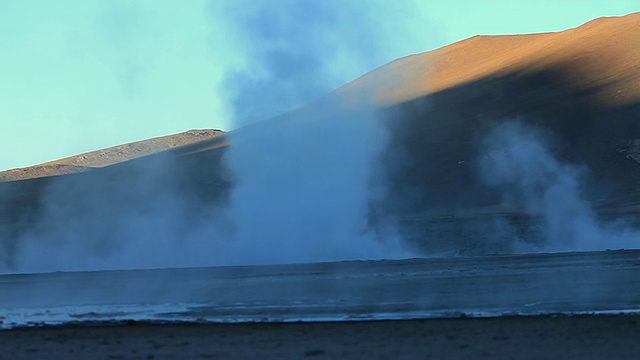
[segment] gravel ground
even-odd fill
[[[0,359],[248,359],[274,358],[279,359],[311,358],[322,359],[476,359],[480,358],[495,359],[637,359],[640,352],[640,316],[605,316],[468,318],[396,321],[302,323],[196,324],[169,324],[125,323],[114,325],[70,325],[59,327],[25,328],[0,331]]]

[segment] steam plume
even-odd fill
[[[226,74],[224,82],[235,126],[245,125],[276,116],[316,99],[372,69],[394,59],[399,54],[406,55],[425,39],[420,37],[424,29],[411,29],[409,25],[414,24],[420,8],[417,1],[370,1],[366,3],[336,0],[312,1],[280,0],[276,2],[236,1],[224,7],[228,17],[235,19],[230,29],[239,45],[237,50],[244,57],[244,64]]]
[[[379,241],[368,226],[367,218],[369,204],[384,190],[375,185],[374,177],[379,176],[379,159],[388,139],[381,120],[372,110],[344,111],[334,102],[326,99],[310,112],[293,114],[293,124],[289,115],[275,121],[270,128],[252,127],[231,137],[232,142],[226,161],[237,181],[231,196],[230,217],[236,225],[236,247],[250,262],[287,262],[400,257],[408,255],[399,247],[399,239],[393,235]],[[395,234],[394,229],[388,229],[387,234]]]
[[[519,241],[514,244],[514,251],[583,251],[635,247],[639,245],[640,233],[619,222],[606,224],[599,220],[590,203],[584,198],[582,190],[583,180],[589,169],[584,166],[563,162],[553,155],[549,141],[550,135],[543,130],[517,121],[504,123],[494,128],[482,142],[484,153],[479,162],[479,175],[486,185],[501,192],[504,207],[512,209],[523,209],[528,215],[541,220],[540,237],[543,242]]]

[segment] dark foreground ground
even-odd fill
[[[640,315],[619,316],[521,317],[437,319],[425,320],[309,323],[193,324],[159,324],[137,323],[103,326],[77,326],[26,328],[0,331],[0,358],[5,359],[260,359],[314,358],[319,359],[475,359],[479,358],[496,359],[638,359],[640,352]]]

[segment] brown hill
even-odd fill
[[[14,169],[0,172],[0,182],[22,180],[82,172],[97,168],[108,166],[157,153],[175,148],[191,145],[218,137],[224,133],[219,130],[203,129],[205,130],[192,130],[177,134],[159,137],[131,143],[124,144],[61,159],[30,167]]]
[[[579,27],[560,32],[523,35],[489,36],[476,36],[435,50],[398,59],[367,74],[341,88],[337,92],[347,95],[352,92],[363,92],[372,95],[381,106],[392,106],[488,77],[499,77],[517,72],[523,75],[535,73],[551,68],[563,68],[564,76],[576,86],[584,88],[605,86],[596,93],[598,101],[621,105],[636,102],[640,97],[640,13],[634,13],[621,17],[604,17],[589,22]]]

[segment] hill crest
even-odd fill
[[[52,161],[29,167],[13,169],[0,172],[0,182],[21,180],[82,172],[97,168],[104,167],[146,156],[176,148],[192,145],[215,138],[223,134],[222,130],[208,129],[192,130],[181,133],[153,138],[135,142],[118,145]]]

